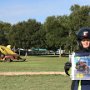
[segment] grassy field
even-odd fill
[[[69,77],[68,76],[58,75],[32,75],[34,76],[28,75],[23,75],[25,76],[21,75],[23,76],[0,76],[0,90],[70,90],[71,81]],[[46,56],[47,57],[41,56],[31,56],[27,57],[27,58],[26,62],[0,62],[0,72],[6,72],[10,71],[10,72],[14,71],[19,72],[23,71],[25,72],[29,71],[30,72],[52,71],[64,71],[63,66],[64,68],[64,64],[68,59],[69,58],[64,58],[56,57],[52,56],[54,57]]]
[[[0,76],[0,90],[70,90],[70,83],[71,83],[69,78],[67,76],[57,75],[35,75],[33,76]]]
[[[45,56],[28,56],[26,61],[24,62],[0,62],[0,72],[4,72],[11,71],[9,72],[14,71],[18,71],[16,72],[21,71],[27,71],[25,72],[29,71],[33,71],[31,72],[37,71],[35,72],[43,71],[41,72],[46,71],[64,71],[63,66],[64,68],[64,63],[69,59],[67,58],[66,58],[62,57],[64,58],[57,57],[51,56],[53,57],[48,56],[44,57]]]

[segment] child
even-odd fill
[[[76,36],[77,36],[77,40],[79,45],[79,51],[76,52],[81,52],[85,53],[86,52],[90,52],[90,28],[88,28],[84,27],[86,28],[81,28],[78,32]],[[90,90],[90,80],[72,80],[71,90]],[[68,71],[70,70],[71,64],[72,63],[68,62],[66,64],[65,62],[64,70],[65,68],[65,72],[68,76],[69,75]]]

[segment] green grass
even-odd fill
[[[70,90],[70,87],[71,81],[69,77],[60,75],[36,75],[32,76],[0,76],[0,90]]]
[[[63,66],[64,68],[64,63],[69,59],[62,57],[64,58],[57,57],[53,57],[55,56],[51,57],[37,56],[28,56],[26,61],[24,62],[0,62],[0,70],[1,72],[5,72],[12,71],[10,72],[14,71],[18,71],[16,72],[21,71],[27,72],[28,71],[36,72],[43,71],[41,72],[46,71],[64,71]]]
[[[69,77],[68,76],[58,75],[32,75],[34,76],[30,75],[22,75],[20,76],[0,76],[0,90],[70,90],[71,81]],[[29,72],[33,71],[31,72],[52,71],[64,71],[63,66],[64,68],[64,64],[68,59],[69,58],[61,57],[62,58],[58,57],[42,56],[28,56],[26,61],[24,62],[0,62],[0,72],[9,72],[7,71],[14,72],[14,71],[19,72],[23,71],[25,72],[29,71]]]

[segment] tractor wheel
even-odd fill
[[[9,58],[5,58],[4,62],[10,62],[13,61]]]

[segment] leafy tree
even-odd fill
[[[37,23],[36,20],[30,19],[29,20],[25,22],[26,21],[20,22],[17,24],[12,26],[12,28],[9,34],[9,39],[10,37],[9,43],[12,43],[10,44],[17,46],[15,47],[27,48],[25,49],[30,48],[32,47],[32,46],[31,42],[32,44],[32,37],[35,33],[36,32],[38,31],[41,25],[38,21]]]
[[[8,43],[8,38],[7,37],[9,33],[11,26],[11,24],[3,22],[0,22],[0,44],[7,45]]]
[[[34,35],[33,33],[32,40],[32,46],[36,47],[37,48],[47,48],[46,38],[45,35],[46,37],[46,32],[43,25],[42,25],[40,29],[39,31],[38,29],[37,33],[36,31]]]
[[[62,43],[63,42],[65,41],[62,41],[63,35],[65,37],[67,34],[66,30],[64,26],[65,25],[62,25],[61,21],[62,17],[58,17],[52,16],[53,17],[48,17],[46,20],[45,24],[46,36],[46,40],[48,47],[48,49],[51,49],[55,51],[62,46],[63,46]]]

